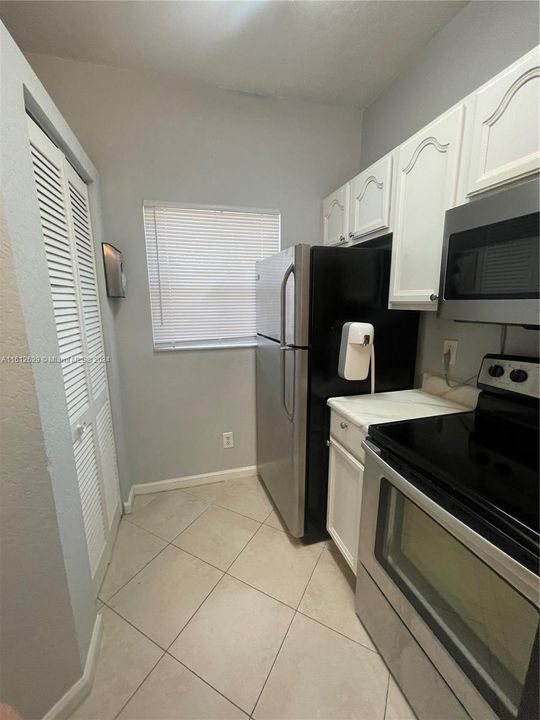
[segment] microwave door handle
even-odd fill
[[[294,387],[296,358],[293,359],[293,407],[291,411],[287,406],[286,397],[286,389],[287,384],[286,379],[286,352],[290,350],[294,350],[294,348],[287,345],[286,338],[287,310],[286,289],[289,278],[294,272],[294,263],[291,263],[286,270],[281,281],[280,294],[280,362],[281,388],[281,404],[284,411],[289,420],[293,423],[294,415]]]

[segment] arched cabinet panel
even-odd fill
[[[464,109],[459,105],[429,125],[402,145],[397,152],[397,176],[390,290],[390,304],[414,304],[423,310],[437,310],[445,212],[455,204]]]
[[[348,239],[349,194],[349,183],[347,183],[327,197],[323,201],[323,243],[326,245],[335,245],[344,244]]]
[[[359,238],[374,233],[384,234],[391,231],[390,220],[392,179],[392,154],[388,154],[351,180],[350,185],[349,237]]]
[[[471,151],[467,190],[469,196],[537,172],[540,161],[540,109],[539,105],[540,91],[540,54],[537,48],[481,88],[475,95]]]

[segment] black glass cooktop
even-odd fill
[[[442,491],[457,501],[456,506],[467,507],[488,528],[493,529],[488,538],[538,572],[539,520],[538,429],[493,419],[476,412],[467,412],[369,426],[369,435],[382,451],[382,456],[406,478],[418,485],[423,482]]]

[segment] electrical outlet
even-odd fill
[[[445,339],[443,346],[443,364],[444,362],[444,358],[448,352],[450,354],[449,365],[453,366],[456,362],[457,350],[458,345],[458,341],[456,340]]]
[[[234,447],[234,443],[233,432],[231,431],[229,432],[224,432],[222,436],[223,438],[223,448],[225,449],[229,449]]]

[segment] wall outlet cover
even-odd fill
[[[448,352],[450,354],[449,365],[453,366],[456,362],[458,342],[459,341],[455,340],[445,339],[443,345],[443,364],[444,362],[444,358]]]
[[[234,432],[230,431],[228,432],[224,432],[222,436],[223,438],[223,448],[225,449],[229,449],[234,447],[234,440],[233,433]]]

